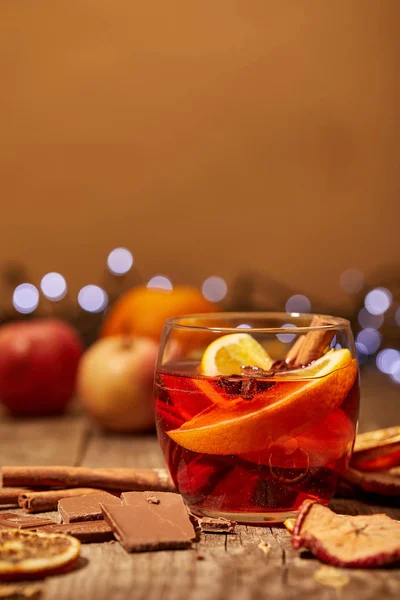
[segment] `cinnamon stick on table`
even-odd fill
[[[29,491],[21,493],[18,499],[18,504],[26,513],[44,512],[53,510],[57,510],[59,500],[66,498],[87,495],[102,493],[102,490],[91,488],[71,488],[66,489],[43,491]]]
[[[120,491],[177,491],[166,469],[120,468],[94,468],[59,466],[4,466],[2,470],[2,476],[3,486],[52,487],[62,487],[66,488],[77,487],[87,487]]]
[[[306,366],[315,360],[321,357],[328,348],[335,334],[334,329],[323,329],[306,332],[308,333],[298,338],[295,343],[289,351],[286,357],[286,363],[294,367]],[[315,315],[310,324],[311,327],[320,327],[334,324],[332,322],[319,316]]]
[[[0,488],[0,505],[13,505],[18,506],[18,499],[21,494],[31,490],[24,488],[8,487],[10,488]]]

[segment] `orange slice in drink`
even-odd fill
[[[178,444],[187,449],[197,452],[213,454],[241,454],[262,449],[281,438],[291,438],[297,436],[328,416],[331,411],[340,406],[355,382],[358,370],[356,361],[347,349],[341,349],[330,353],[318,372],[318,376],[311,379],[286,380],[278,383],[266,393],[258,395],[251,401],[244,400],[232,406],[215,405],[206,409],[178,429],[169,431],[168,435]]]
[[[268,371],[271,367],[273,361],[265,350],[251,335],[243,333],[236,333],[222,336],[213,341],[207,348],[204,353],[200,365],[202,374],[209,376],[241,374],[243,366],[253,366]]]
[[[335,409],[323,420],[318,422],[311,428],[296,437],[286,440],[280,444],[273,444],[262,450],[241,455],[246,460],[258,464],[287,469],[289,464],[294,468],[303,468],[304,456],[306,456],[309,467],[319,467],[324,466],[341,458],[346,452],[350,453],[351,448],[355,435],[355,427],[353,423],[341,409]]]

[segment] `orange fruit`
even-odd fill
[[[80,553],[80,543],[76,538],[61,534],[49,534],[13,529],[5,529],[0,532],[0,580],[12,580],[44,577],[48,575],[61,572],[75,562]]]
[[[256,395],[252,401],[243,400],[232,405],[223,406],[219,403],[207,408],[178,429],[167,432],[169,436],[178,444],[187,449],[197,452],[213,454],[242,454],[266,448],[268,444],[276,441],[283,437],[294,438],[328,416],[334,409],[339,407],[351,389],[356,379],[358,372],[357,362],[346,348],[331,352],[318,377],[310,379],[283,380],[266,392]]]
[[[149,289],[145,286],[138,286],[127,292],[121,296],[106,315],[101,331],[101,337],[114,336],[124,334],[147,337],[159,340],[166,319],[182,315],[200,313],[209,313],[218,310],[218,304],[207,301],[198,289],[188,286],[176,286],[171,290]]]

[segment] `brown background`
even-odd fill
[[[342,300],[338,279],[344,268],[357,266],[367,273],[398,258],[399,81],[398,76],[400,2],[396,0],[185,0],[67,0],[2,0],[0,6],[0,59],[1,77],[0,188],[1,192],[0,259],[19,258],[29,264],[35,281],[51,269],[67,275],[74,288],[100,279],[107,251],[122,244],[133,250],[138,268],[145,279],[161,271],[176,281],[199,283],[209,274],[218,274],[230,281],[238,271],[251,266],[268,271],[302,291],[317,292],[321,298]]]

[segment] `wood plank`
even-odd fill
[[[67,600],[76,595],[76,589],[86,600],[122,600],[132,596],[139,600],[220,600],[228,598],[243,600],[256,600],[269,597],[285,600],[295,597],[306,600],[335,600],[339,595],[334,588],[321,583],[314,578],[323,565],[315,559],[294,551],[291,546],[290,535],[284,528],[254,527],[239,526],[236,535],[216,534],[203,534],[201,540],[193,550],[134,554],[129,556],[118,544],[94,544],[83,547],[82,555],[88,562],[83,569],[60,578],[50,578],[46,583],[46,597]],[[148,436],[133,437],[105,436],[96,431],[90,439],[82,464],[88,466],[161,466],[163,461],[156,439]],[[373,600],[380,598],[397,598],[400,592],[400,569],[375,571],[349,570],[337,569],[349,579],[340,597],[350,600],[357,597]],[[341,512],[356,514],[376,511],[380,507],[370,507],[360,502],[337,499],[335,508]],[[270,545],[270,550],[267,555],[258,547],[261,540]],[[397,516],[397,509],[391,508],[392,516]],[[200,555],[204,560],[196,559]]]
[[[155,435],[124,436],[113,434],[103,434],[95,430],[90,437],[87,448],[80,465],[90,467],[144,467],[157,468],[165,466],[164,460],[157,439]]]
[[[0,421],[0,465],[67,465],[79,463],[85,442],[87,426],[83,418],[73,414],[60,417],[33,419],[14,419],[4,415]]]

